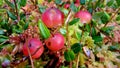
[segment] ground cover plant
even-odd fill
[[[0,68],[120,68],[120,0],[0,0]]]

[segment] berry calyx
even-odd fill
[[[47,27],[50,28],[61,26],[64,22],[64,15],[59,9],[52,7],[48,9],[42,14],[42,20]]]
[[[49,38],[45,41],[46,45],[48,48],[49,49],[53,51],[57,51],[63,48],[64,46],[64,37],[59,33],[54,34],[52,37]]]
[[[41,41],[40,40],[36,38],[31,38],[33,39],[28,40],[28,42],[26,42],[23,46],[23,53],[25,56],[29,56],[28,49],[28,47],[32,56],[32,58],[39,58],[42,54],[44,50],[44,48]]]

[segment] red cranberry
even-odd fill
[[[77,18],[80,18],[80,21],[83,23],[90,23],[90,22],[92,18],[91,14],[87,11],[81,10],[75,14],[76,19]]]
[[[53,51],[57,51],[63,48],[64,46],[64,38],[61,34],[57,33],[55,34],[51,37],[46,40],[46,45],[48,48],[49,49]]]
[[[70,6],[70,4],[66,4],[65,3],[64,8],[68,9]]]
[[[52,7],[48,9],[42,14],[42,20],[47,27],[50,28],[61,26],[64,22],[64,15],[59,9]]]
[[[44,50],[44,48],[41,41],[39,39],[36,38],[32,38],[32,39],[28,40],[28,42],[27,42],[23,45],[23,53],[25,56],[29,56],[28,49],[29,48],[31,54],[32,55],[32,58],[39,58],[42,54]],[[39,48],[40,46],[41,48]],[[40,49],[38,50],[38,48]],[[27,48],[27,47],[29,47]]]

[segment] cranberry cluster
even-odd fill
[[[27,40],[25,40],[25,42],[23,46],[23,53],[25,56],[29,56],[29,51],[32,56],[32,58],[39,58],[42,54],[44,51],[44,45],[46,45],[47,48],[52,51],[57,51],[61,50],[64,46],[65,41],[63,35],[62,35],[59,33],[55,33],[51,34],[51,36],[47,39],[46,39],[43,41],[40,40],[39,36],[36,35],[40,35],[36,33],[39,33],[37,32],[35,33],[33,29],[31,29],[33,28],[29,29],[28,28],[27,33],[25,31],[25,35],[26,34],[28,34]],[[54,7],[50,7],[52,8],[48,8],[42,15],[42,20],[45,25],[49,28],[55,28],[63,25],[64,21],[64,14],[58,9]],[[90,22],[92,17],[91,18],[91,14],[87,11],[81,10],[75,14],[76,19],[77,18],[80,18],[81,22],[84,23],[88,23]],[[35,36],[31,36],[31,35],[35,35]],[[35,30],[37,30],[36,28]],[[43,44],[44,42],[45,44]],[[33,31],[30,31],[31,30]]]

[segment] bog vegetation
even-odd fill
[[[120,0],[0,0],[0,68],[120,68]]]

